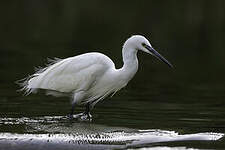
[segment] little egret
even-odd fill
[[[73,117],[74,109],[76,105],[84,105],[86,108],[82,116],[83,118],[90,119],[91,117],[90,111],[92,110],[96,103],[103,99],[109,95],[114,94],[119,90],[127,85],[127,84],[132,78],[138,70],[138,64],[137,53],[139,50],[151,54],[171,67],[173,67],[170,63],[153,48],[148,40],[144,36],[138,35],[134,35],[125,41],[122,49],[123,67],[119,69],[115,69],[115,65],[111,59],[102,53],[94,52],[87,53],[76,56],[63,59],[57,59],[44,68],[38,71],[32,75],[27,78],[21,83],[22,87],[22,90],[24,90],[26,95],[33,93],[39,89],[45,89],[47,95],[60,96],[72,96],[72,108],[71,112],[69,116],[71,119]]]

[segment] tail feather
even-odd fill
[[[24,91],[24,95],[26,96],[32,93],[35,93],[36,92],[38,88],[37,87],[38,80],[41,73],[42,73],[46,70],[52,65],[61,61],[63,59],[56,58],[50,59],[48,58],[47,60],[48,62],[45,67],[41,67],[35,68],[35,73],[33,75],[29,75],[29,76],[23,79],[19,80],[15,82],[17,84],[22,88],[17,91]]]
[[[23,79],[16,81],[16,85],[17,83],[21,88],[18,90],[16,91],[23,92],[24,92],[25,97],[26,96],[30,94],[35,92],[37,89],[33,88],[32,89],[29,85],[29,81],[33,78],[37,76],[34,75],[29,75],[29,76]]]

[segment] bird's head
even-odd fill
[[[139,51],[139,50],[150,54],[154,56],[171,67],[173,68],[173,65],[168,61],[154,49],[150,43],[144,36],[138,35],[134,35],[130,37],[124,44],[124,46],[129,46],[129,48],[132,48],[138,51]]]

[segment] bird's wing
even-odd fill
[[[28,80],[26,85],[23,87],[28,91],[34,89],[46,89],[53,90],[61,92],[70,92],[82,90],[87,90],[97,79],[103,75],[108,68],[113,67],[114,64],[111,61],[108,57],[102,54],[98,53],[89,53],[81,55],[80,55],[73,57],[67,58],[53,64],[36,73]]]

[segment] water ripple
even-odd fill
[[[79,122],[71,122],[64,116],[57,116],[53,117],[47,116],[42,117],[30,118],[27,117],[17,118],[0,118],[0,125],[13,125],[24,124],[33,129],[30,133],[28,128],[26,133],[21,134],[15,133],[0,133],[0,149],[12,149],[12,141],[13,143],[13,147],[19,149],[25,149],[24,146],[28,149],[91,149],[103,149],[126,148],[130,148],[135,147],[139,145],[143,145],[162,142],[183,141],[214,141],[221,138],[225,135],[221,133],[216,133],[208,132],[204,133],[186,134],[182,135],[174,131],[170,131],[157,129],[142,130],[120,127],[113,127],[91,123]]]

